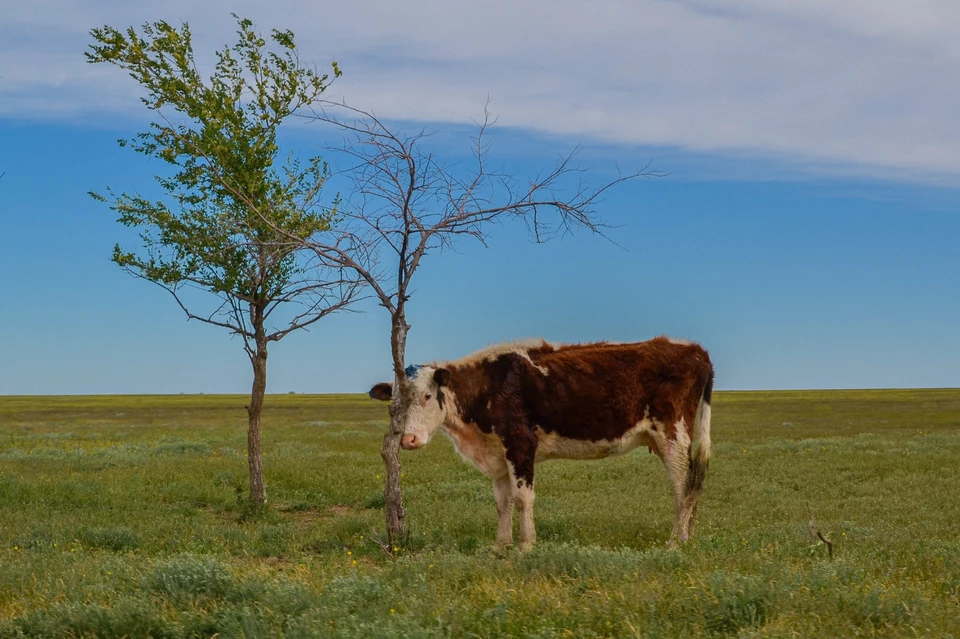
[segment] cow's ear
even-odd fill
[[[433,378],[439,387],[448,386],[450,382],[452,377],[451,373],[448,369],[444,368],[440,368],[435,370]]]
[[[392,383],[379,383],[373,386],[369,392],[369,397],[382,401],[390,401],[392,397]]]

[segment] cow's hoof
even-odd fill
[[[508,543],[499,543],[495,544],[493,548],[492,553],[495,557],[501,558],[506,556],[513,547],[512,541]]]
[[[521,542],[518,547],[520,552],[526,552],[532,550],[533,546],[534,546],[534,542]]]

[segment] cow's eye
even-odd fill
[[[432,394],[431,393],[427,393],[425,396],[426,401],[427,400],[430,400],[432,398]]]

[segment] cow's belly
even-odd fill
[[[560,436],[556,433],[548,433],[537,427],[538,443],[536,460],[540,461],[552,459],[597,459],[624,454],[642,445],[650,447],[653,443],[649,433],[650,421],[644,420],[618,438],[592,440],[567,438]]]

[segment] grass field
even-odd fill
[[[536,516],[540,541],[531,553],[492,554],[496,522],[491,486],[480,473],[457,458],[446,438],[402,457],[409,543],[397,558],[388,558],[370,538],[372,528],[383,529],[380,441],[387,422],[384,405],[360,396],[268,396],[264,420],[264,460],[271,508],[258,518],[244,518],[245,454],[244,398],[219,396],[125,397],[0,397],[0,636],[218,637],[688,637],[708,634],[747,637],[960,637],[960,390],[716,393],[713,414],[714,455],[693,541],[678,551],[664,548],[674,515],[665,471],[646,450],[604,461],[547,463],[538,467]],[[835,552],[807,538],[808,503]]]

